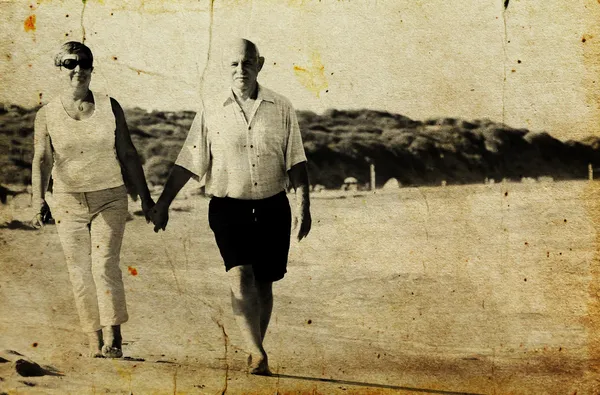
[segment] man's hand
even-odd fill
[[[302,208],[298,211],[298,215],[294,219],[294,230],[298,229],[297,230],[297,238],[299,242],[308,235],[311,229],[312,221],[310,212],[309,208]]]
[[[154,225],[154,232],[158,233],[159,229],[165,230],[168,222],[169,217],[168,216],[168,212],[169,206],[164,204],[159,201],[158,203],[154,205],[150,211],[149,216],[151,220]]]
[[[147,223],[149,223],[152,221],[151,212],[152,209],[155,205],[155,201],[151,198],[143,200],[142,200],[141,204],[143,213],[146,219]]]
[[[305,160],[292,166],[288,172],[291,183],[295,190],[297,206],[296,215],[294,219],[294,230],[298,229],[297,238],[300,241],[307,236],[310,231],[312,222],[310,211],[309,186],[308,175],[308,171]]]
[[[160,229],[165,230],[168,222],[168,210],[171,203],[175,198],[177,194],[181,189],[194,174],[188,170],[176,164],[172,168],[162,193],[156,204],[150,209],[149,216],[154,225],[154,231],[157,233]]]

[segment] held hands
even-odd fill
[[[150,219],[154,225],[154,232],[158,233],[161,228],[164,232],[168,222],[169,217],[168,216],[168,209],[170,208],[159,200],[159,202],[154,205],[150,211],[149,214]]]
[[[152,220],[151,215],[151,211],[155,205],[155,204],[154,200],[150,197],[147,199],[143,199],[141,203],[142,207],[142,211],[145,217],[147,223],[150,223]]]
[[[297,231],[297,238],[299,242],[308,235],[311,229],[312,220],[309,208],[305,206],[299,209],[297,214],[294,218],[294,224],[293,229]]]
[[[153,199],[149,198],[150,199],[142,202],[142,210],[146,219],[147,223],[153,222],[152,223],[154,226],[154,232],[158,232],[161,228],[164,231],[168,222],[168,207],[159,201],[159,203],[155,203]]]

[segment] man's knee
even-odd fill
[[[253,269],[251,265],[240,265],[232,268],[227,272],[229,279],[231,290],[235,297],[239,298],[243,295],[250,293],[255,293],[256,291],[255,281]]]

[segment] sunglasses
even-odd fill
[[[79,65],[81,69],[90,69],[92,68],[92,64],[93,62],[89,59],[84,58],[79,60],[75,59],[66,59],[61,62],[61,67],[63,67],[69,70],[73,70]]]

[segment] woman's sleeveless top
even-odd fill
[[[94,113],[88,118],[81,120],[75,120],[68,115],[59,98],[49,102],[46,108],[46,117],[47,129],[50,136],[54,157],[54,164],[52,173],[55,192],[89,192],[121,186],[124,182],[119,161],[116,154],[115,141],[115,133],[116,123],[109,96],[105,95],[94,95],[95,107]]]

